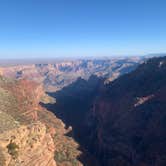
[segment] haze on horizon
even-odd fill
[[[46,0],[30,0],[26,1],[18,0],[2,0],[0,3],[0,59],[39,58],[43,58],[72,57],[95,57],[121,55],[142,55],[152,53],[159,53],[166,52],[165,44],[166,42],[166,9],[166,1],[162,0],[101,0]]]

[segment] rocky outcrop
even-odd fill
[[[25,126],[21,126],[12,130],[7,131],[0,134],[0,145],[1,153],[3,154],[4,160],[3,166],[17,166],[15,165],[22,166],[28,166],[26,165],[33,166],[56,166],[56,164],[54,158],[54,154],[55,146],[52,138],[50,134],[46,132],[46,128],[45,125],[39,122],[37,122],[30,125]],[[17,151],[14,152],[14,149],[9,149],[9,145],[17,145],[18,147]],[[13,150],[13,154],[9,152]]]
[[[3,80],[3,84],[1,86],[4,90],[10,94],[10,98],[11,96],[15,101],[12,102],[16,105],[17,105],[17,112],[18,110],[20,117],[21,115],[30,119],[37,120],[38,118],[38,111],[42,109],[39,103],[41,99],[45,94],[42,85],[39,84],[33,81],[28,80],[24,79],[20,79],[20,80],[9,82],[8,83],[4,81]],[[10,114],[12,113],[18,115],[18,113],[16,113],[11,110],[9,110]]]
[[[143,104],[154,97],[154,95],[151,95],[143,97],[138,97],[136,103],[133,105],[136,107],[142,104]]]
[[[43,89],[41,85],[31,80],[22,79],[16,80],[11,79],[0,76],[0,166],[5,166],[66,166],[64,165],[71,166],[75,165],[79,166],[83,165],[79,158],[83,153],[79,148],[79,144],[72,138],[68,137],[68,132],[72,132],[72,128],[66,129],[65,124],[52,113],[40,105],[40,102],[43,101],[46,103],[54,103],[51,97],[45,94]]]

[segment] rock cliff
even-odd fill
[[[72,129],[66,129],[62,121],[57,118],[54,114],[48,111],[40,105],[40,101],[52,102],[52,99],[45,94],[41,85],[32,81],[24,79],[15,80],[7,78],[0,76],[0,165],[3,166],[66,166],[73,166],[74,164],[78,166],[82,166],[82,164],[78,157],[82,155],[82,151],[79,150],[79,144],[71,138],[67,136],[68,132],[72,132]]]

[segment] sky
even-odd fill
[[[161,53],[166,52],[166,0],[0,0],[0,58],[38,58],[71,57],[109,56],[130,55],[142,55],[152,53]]]

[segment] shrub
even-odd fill
[[[69,158],[72,156],[67,156],[69,155],[61,151],[59,152],[56,151],[55,154],[55,161],[58,163],[66,162],[70,163],[71,166],[78,166],[78,161],[74,158]]]
[[[18,156],[18,151],[19,147],[16,143],[12,142],[11,142],[7,145],[8,151],[8,153],[13,157],[11,158],[16,159]]]

